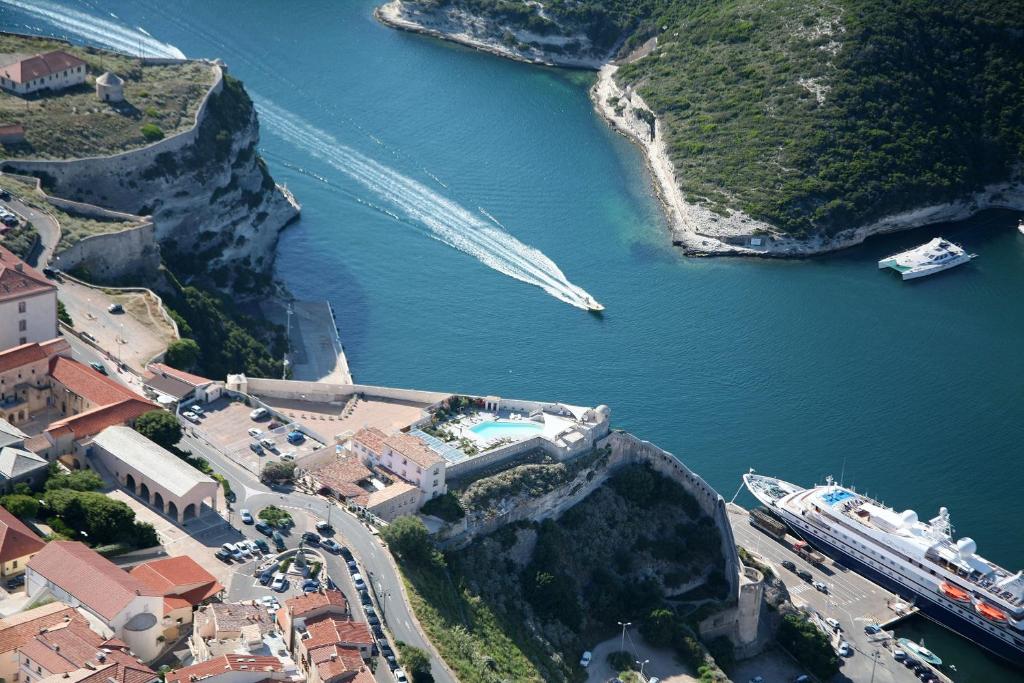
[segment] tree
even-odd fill
[[[57,304],[57,316],[60,321],[64,323],[70,327],[73,327],[73,321],[66,309],[62,301],[58,299]]]
[[[79,491],[94,491],[104,487],[104,482],[102,478],[94,472],[90,470],[79,470],[69,473],[57,472],[49,477],[45,483],[44,487],[46,491],[50,491],[60,489],[69,489]]]
[[[154,410],[143,414],[136,420],[135,430],[163,448],[170,450],[180,441],[182,433],[181,427],[174,415],[164,410]]]
[[[164,360],[167,365],[182,370],[189,371],[195,368],[201,356],[201,350],[198,344],[195,340],[187,338],[183,338],[172,342],[168,345],[165,355]]]
[[[279,528],[283,528],[292,523],[292,518],[289,512],[272,505],[264,508],[258,512],[257,517],[271,525]]]
[[[647,643],[654,647],[666,647],[678,636],[678,624],[675,614],[670,610],[663,608],[656,608],[650,612],[648,618],[642,621],[639,628],[641,634]]]
[[[399,660],[405,670],[409,675],[413,683],[431,683],[434,679],[431,673],[431,666],[428,654],[422,649],[403,643],[397,643],[399,651]]]
[[[0,505],[16,517],[23,520],[36,518],[39,510],[39,504],[37,500],[31,496],[19,494],[11,494],[0,498]]]
[[[465,512],[458,497],[453,492],[448,492],[442,495],[432,498],[422,506],[421,511],[423,514],[435,516],[447,522],[452,523],[457,521],[465,517]]]
[[[272,462],[264,466],[261,473],[261,479],[264,483],[273,484],[284,484],[294,482],[295,462]]]
[[[131,541],[144,532],[136,530],[135,514],[128,505],[121,501],[110,498],[100,493],[88,491],[78,491],[71,489],[54,489],[46,492],[44,498],[47,509],[55,515],[69,528],[77,532],[85,532],[90,543],[103,544],[127,540]]]
[[[431,562],[434,556],[434,547],[429,538],[429,534],[424,524],[419,518],[410,516],[400,516],[391,524],[381,531],[381,535],[393,552],[406,561],[415,564],[427,564]]]

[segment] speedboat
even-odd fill
[[[1024,220],[1020,220],[1017,227],[1018,231],[1023,235],[1024,235]]]
[[[905,638],[900,638],[897,642],[902,649],[912,654],[919,659],[935,666],[941,666],[942,660],[936,655],[922,645]]]

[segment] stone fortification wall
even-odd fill
[[[365,397],[418,403],[433,407],[452,395],[448,393],[434,392],[356,384],[338,384],[309,381],[250,378],[243,375],[234,375],[228,378],[228,387],[240,393],[271,398],[343,404],[353,396],[359,394]]]
[[[677,482],[695,497],[703,512],[714,520],[722,540],[721,552],[725,559],[724,573],[730,584],[730,594],[738,597],[741,566],[723,498],[714,489],[671,454],[630,434],[616,431],[597,442],[596,448],[608,450],[607,458],[598,458],[591,467],[581,470],[571,482],[542,496],[517,498],[500,502],[496,513],[487,517],[473,518],[468,516],[459,524],[448,529],[440,539],[444,547],[458,548],[466,546],[477,537],[489,534],[510,523],[521,521],[540,521],[558,516],[581,501],[602,485],[621,467],[632,464],[648,464],[660,474]]]
[[[120,231],[89,236],[82,239],[70,247],[59,252],[55,264],[62,270],[81,270],[88,273],[90,278],[98,282],[108,282],[140,275],[150,275],[156,273],[160,265],[160,252],[156,239],[155,226],[150,220],[143,224]]]
[[[198,106],[192,128],[135,150],[109,155],[67,160],[19,159],[0,162],[2,170],[40,177],[49,192],[70,200],[102,206],[121,213],[153,216],[156,238],[166,247],[172,244],[180,253],[205,265],[208,272],[220,271],[228,287],[235,278],[250,278],[252,272],[270,273],[278,232],[298,216],[299,208],[291,194],[275,184],[258,153],[259,129],[256,112],[239,84],[233,81],[229,87],[223,67],[206,61],[213,73],[213,83]]]

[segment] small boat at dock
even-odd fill
[[[1020,220],[1017,227],[1018,231],[1023,235],[1024,235],[1024,220]]]
[[[942,666],[942,660],[936,655],[922,645],[905,638],[900,638],[897,642],[900,648],[907,652],[911,653],[915,657],[934,666]]]

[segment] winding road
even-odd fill
[[[237,498],[232,507],[236,510],[247,508],[254,512],[271,504],[303,510],[320,519],[329,520],[339,536],[338,541],[348,546],[359,563],[378,600],[383,621],[395,639],[425,650],[430,656],[432,674],[438,683],[457,683],[457,679],[446,666],[432,645],[420,629],[406,600],[403,584],[390,555],[378,538],[363,522],[336,505],[322,498],[295,491],[284,493],[272,490],[259,481],[255,475],[241,467],[205,442],[188,434],[187,429],[182,444],[211,463],[217,471],[227,478]],[[323,552],[327,562],[328,576],[339,577],[348,575],[347,566],[341,556]],[[242,530],[246,534],[250,526]]]

